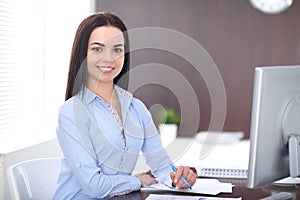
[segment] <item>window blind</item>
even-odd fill
[[[55,135],[55,131],[57,120],[57,112],[59,107],[64,101],[64,95],[71,49],[76,30],[79,24],[92,10],[93,1],[79,0],[75,2],[71,0],[66,0],[62,1],[56,0],[0,0],[0,141],[4,138],[9,142],[13,142],[15,137],[29,138],[44,134],[48,131]]]
[[[15,37],[15,20],[14,1],[6,0],[0,0],[0,135],[8,132],[14,128],[15,123],[17,106],[16,105],[16,95],[17,91],[16,78],[16,62],[15,43],[14,45]]]

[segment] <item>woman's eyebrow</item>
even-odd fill
[[[94,44],[105,47],[105,44],[98,42],[94,42],[90,45],[96,45]]]
[[[98,45],[104,47],[105,47],[105,44],[98,42],[94,42],[91,44],[89,45]],[[112,47],[117,47],[124,46],[124,44],[116,44]]]
[[[124,46],[124,44],[117,44],[115,45],[113,46],[115,47]]]

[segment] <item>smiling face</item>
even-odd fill
[[[124,62],[124,38],[121,30],[113,26],[102,26],[94,29],[89,37],[87,53],[87,87],[93,90],[100,84],[112,84],[115,77],[121,72]]]

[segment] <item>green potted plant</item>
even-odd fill
[[[179,126],[180,121],[180,117],[178,113],[173,109],[167,108],[169,109],[164,109],[159,112],[158,115],[158,120],[159,124],[158,127],[161,137],[163,147],[165,147],[169,145],[177,136],[178,124]]]
[[[180,122],[180,117],[174,109],[172,109],[168,108],[170,109],[165,109],[160,112],[159,111],[158,117],[158,121],[162,124],[174,124],[178,125]]]

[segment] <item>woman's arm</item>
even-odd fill
[[[191,184],[189,185],[194,185],[197,177],[195,173],[187,166],[183,167],[183,166],[178,167],[176,172],[173,172],[169,164],[171,161],[169,157],[162,146],[160,135],[155,126],[150,113],[141,101],[139,109],[139,114],[142,118],[142,122],[144,127],[145,133],[145,137],[143,146],[142,151],[146,159],[147,164],[152,168],[153,174],[157,177],[160,182],[169,186],[174,186],[178,188],[187,188],[186,186],[180,178],[181,175]]]

